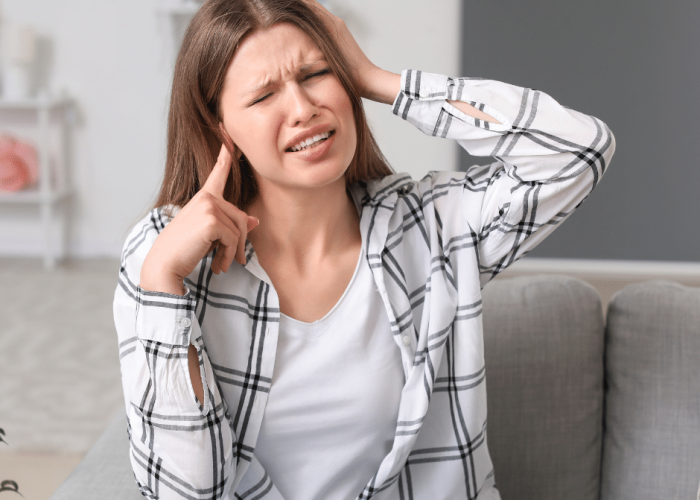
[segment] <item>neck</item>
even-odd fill
[[[346,190],[344,177],[330,185],[312,189],[261,189],[256,199],[249,208],[247,212],[260,220],[260,225],[250,233],[249,237],[262,264],[271,257],[277,260],[294,262],[297,266],[304,267],[346,251],[360,242],[359,219],[356,207]]]

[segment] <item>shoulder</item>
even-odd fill
[[[132,227],[124,243],[121,256],[122,268],[130,274],[138,276],[142,263],[159,234],[178,212],[179,208],[172,206],[166,206],[153,209]]]
[[[122,256],[126,253],[133,252],[137,247],[142,246],[145,242],[154,240],[157,236],[174,217],[177,213],[179,208],[171,206],[154,208],[132,227],[126,239],[123,249]]]
[[[411,192],[426,193],[436,188],[442,188],[446,186],[462,186],[464,183],[465,173],[453,171],[431,171],[419,181],[414,180],[408,173],[398,173],[390,175],[377,179],[359,183],[353,186],[353,192],[362,195],[372,201],[377,202],[384,200],[394,194],[400,196],[405,195]]]
[[[416,188],[421,194],[434,196],[436,193],[445,194],[449,192],[461,192],[464,186],[467,173],[459,171],[431,171],[419,181],[416,182]]]
[[[453,193],[458,194],[462,192],[464,187],[466,176],[466,172],[450,171],[431,171],[420,180],[416,181],[407,173],[397,173],[375,180],[354,187],[354,193],[360,194],[364,204],[383,204],[392,199],[396,201],[409,194],[423,198],[431,199],[436,195],[444,196]]]
[[[465,189],[467,176],[465,172],[448,171],[442,172],[435,171],[428,174],[418,182],[406,174],[396,174],[367,184],[361,205],[364,218],[371,222],[368,228],[379,233],[382,238],[402,228],[402,232],[414,226],[421,229],[423,236],[433,230],[448,231],[445,234],[464,230],[465,199],[471,196],[470,190]],[[448,229],[444,224],[447,219],[451,221]]]

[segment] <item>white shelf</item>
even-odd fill
[[[66,189],[58,191],[50,191],[47,193],[43,193],[37,190],[32,190],[13,192],[6,192],[0,191],[0,203],[5,204],[37,204],[48,203],[55,204],[63,201],[71,195],[70,191]]]
[[[3,123],[2,113],[9,112],[31,113],[38,132],[37,149],[39,164],[39,178],[38,185],[30,190],[14,192],[0,192],[0,205],[22,204],[27,205],[35,205],[39,207],[44,236],[44,265],[48,270],[54,267],[57,257],[64,245],[64,231],[60,230],[58,249],[52,245],[54,220],[56,206],[69,198],[72,192],[67,183],[67,133],[69,118],[68,109],[73,103],[68,97],[50,98],[44,95],[33,99],[15,100],[0,99],[0,124]],[[51,150],[49,136],[51,127],[59,127],[61,157],[54,172],[51,167]],[[65,224],[65,211],[61,213]]]

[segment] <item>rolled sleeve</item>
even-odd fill
[[[483,284],[534,247],[579,206],[598,183],[610,163],[615,147],[615,139],[608,127],[600,120],[562,106],[545,93],[496,81],[477,78],[453,78],[406,69],[401,75],[401,90],[394,101],[393,112],[428,135],[457,140],[462,147],[474,156],[492,157],[496,161],[485,165],[473,165],[462,175],[463,214],[476,236],[479,247],[479,263]],[[458,110],[450,101],[463,101],[496,119],[499,123],[489,122],[472,117]],[[434,170],[444,170],[446,166],[436,165]]]
[[[196,303],[188,289],[184,296],[173,295],[159,292],[144,291],[139,285],[137,292],[136,331],[138,338],[145,340],[150,340],[178,346],[188,346],[190,342],[190,335],[195,321],[194,314]]]

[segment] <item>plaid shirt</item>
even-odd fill
[[[602,176],[614,151],[614,138],[604,122],[561,106],[544,93],[484,79],[458,79],[406,70],[392,111],[428,134],[455,139],[473,155],[494,157],[495,162],[463,172],[431,173],[418,183],[406,175],[393,175],[377,181],[353,186],[351,192],[361,211],[360,226],[368,264],[391,322],[391,333],[399,346],[406,382],[402,393],[393,447],[357,499],[499,499],[486,440],[486,396],[482,333],[481,286],[537,244],[581,203]],[[147,498],[232,499],[282,499],[280,494],[255,456],[255,447],[273,377],[280,312],[278,296],[249,243],[247,266],[234,264],[226,274],[212,275],[209,254],[186,280],[185,297],[145,291],[138,286],[141,265],[155,238],[168,222],[165,212],[157,208],[132,231],[125,245],[114,305],[131,447],[131,461],[140,490]],[[198,350],[205,397],[201,405],[195,398],[189,376],[186,351],[191,342]],[[468,102],[502,122],[498,125],[470,118],[448,103],[448,99]]]

